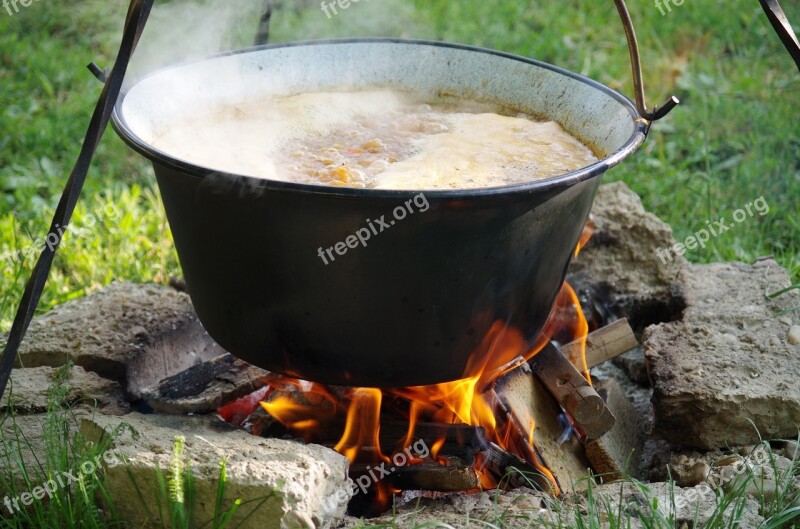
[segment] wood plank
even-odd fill
[[[591,463],[596,473],[600,474],[604,482],[620,479],[627,475],[639,478],[640,462],[646,440],[638,424],[639,416],[633,404],[624,392],[615,379],[609,379],[598,385],[598,389],[605,390],[608,396],[607,401],[608,406],[619,419],[612,430],[598,439],[590,441],[585,445],[587,458]]]
[[[582,445],[573,439],[560,442],[564,429],[563,421],[558,420],[563,411],[548,390],[532,373],[530,368],[524,366],[507,374],[496,383],[496,391],[510,412],[517,416],[525,424],[535,418],[534,443],[537,452],[544,464],[553,474],[562,493],[585,491],[589,482],[585,479],[589,474],[590,464],[586,459]]]
[[[482,470],[487,471],[496,479],[500,486],[509,489],[524,487],[541,490],[553,494],[552,486],[547,478],[542,475],[536,467],[503,449],[494,443],[490,443],[482,454],[484,458]]]
[[[478,486],[478,478],[474,469],[466,465],[446,466],[427,464],[397,467],[392,474],[387,477],[387,481],[399,490],[421,490],[441,492],[459,492],[473,489]]]

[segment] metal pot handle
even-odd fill
[[[662,107],[656,107],[650,112],[646,107],[640,57],[637,39],[630,15],[624,0],[614,0],[624,27],[629,47],[633,75],[635,103],[640,117],[650,122],[658,120],[670,112],[680,102],[675,96],[671,96]],[[275,0],[265,0],[261,13],[257,35],[255,41],[255,46],[267,44],[269,37],[269,26],[271,17],[273,13]]]
[[[789,21],[777,0],[760,0],[761,5],[773,27],[779,36],[784,45],[789,52],[798,68],[800,70],[800,42],[795,34]]]
[[[624,28],[628,44],[632,69],[634,89],[634,98],[637,109],[641,117],[649,122],[652,122],[660,119],[667,115],[680,102],[675,96],[671,96],[662,107],[656,107],[651,111],[647,109],[646,104],[642,74],[641,61],[638,42],[630,15],[624,0],[614,0]]]

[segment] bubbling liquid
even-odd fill
[[[466,189],[509,185],[557,176],[592,164],[598,160],[590,149],[554,122],[537,120],[528,115],[508,110],[498,105],[457,98],[440,98],[427,102],[409,93],[389,90],[365,90],[346,92],[318,92],[287,96],[272,96],[219,107],[175,121],[153,140],[153,146],[173,157],[218,171],[261,178],[310,184],[363,188],[419,190],[436,189]]]

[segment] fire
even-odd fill
[[[273,376],[270,380],[270,398],[260,402],[261,407],[272,417],[276,419],[290,430],[301,435],[306,441],[310,442],[318,432],[323,430],[336,416],[344,410],[339,399],[330,392],[324,385],[287,377]]]
[[[334,448],[353,463],[374,464],[391,461],[381,445],[381,415],[387,402],[402,403],[401,411],[408,424],[405,434],[391,449],[401,449],[417,440],[416,430],[419,423],[460,424],[481,427],[485,430],[487,440],[519,456],[538,469],[550,481],[553,492],[558,493],[558,484],[534,451],[535,422],[533,417],[528,417],[527,424],[518,424],[500,412],[496,396],[489,388],[500,376],[533,357],[551,339],[558,338],[564,343],[584,338],[589,328],[574,290],[565,282],[540,338],[531,347],[519,331],[498,320],[492,326],[479,347],[484,354],[473,355],[467,378],[433,385],[395,389],[352,388],[337,397],[331,390],[320,384],[284,378],[281,389],[268,400],[260,403],[266,412],[289,429],[309,441],[313,441],[324,428],[340,424],[344,414],[343,432]],[[430,460],[446,463],[438,454],[446,439],[435,439],[431,446]],[[482,488],[496,487],[498,483],[491,476],[478,471]],[[588,376],[585,357],[571,359]],[[379,487],[381,497],[386,496],[384,488]],[[348,402],[346,409],[339,402]]]
[[[485,430],[486,440],[523,459],[538,470],[550,483],[552,492],[559,494],[557,481],[540,459],[534,447],[535,419],[529,416],[526,421],[520,421],[505,410],[493,389],[493,383],[505,373],[516,368],[537,354],[546,344],[555,339],[562,343],[580,341],[580,353],[570,359],[591,383],[585,356],[585,342],[588,326],[576,294],[569,284],[564,283],[540,337],[531,345],[522,332],[499,320],[493,324],[470,359],[464,379],[434,385],[393,389],[362,388],[332,389],[319,384],[276,376],[270,383],[271,391],[268,398],[260,403],[264,410],[288,429],[310,441],[318,440],[333,428],[343,432],[333,447],[356,465],[378,465],[391,462],[393,456],[419,439],[416,433],[420,423],[480,426]],[[392,446],[382,446],[381,419],[388,407],[408,422],[405,434],[392,441]],[[448,460],[438,455],[447,439],[439,438],[430,441],[430,453],[425,462],[413,457],[408,464],[431,463],[448,464]],[[497,480],[482,470],[479,459],[476,463],[481,488],[497,487]],[[390,499],[391,485],[379,483],[374,488],[376,502],[386,502]],[[576,250],[576,255],[589,239],[593,228],[590,222],[586,227]]]
[[[356,388],[353,392],[348,409],[344,433],[334,449],[354,462],[359,458],[360,452],[363,447],[373,447],[376,452],[375,457],[389,463],[389,458],[380,452],[380,442],[379,438],[382,395],[381,390],[373,388]]]

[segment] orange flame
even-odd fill
[[[344,431],[334,448],[353,462],[374,464],[391,460],[382,452],[380,431],[381,408],[385,401],[391,403],[402,402],[408,425],[402,440],[397,440],[401,448],[410,446],[418,439],[415,432],[420,421],[444,424],[463,424],[485,428],[487,440],[522,458],[539,470],[550,482],[555,493],[560,493],[553,475],[540,459],[534,447],[535,417],[527,417],[527,425],[501,412],[495,391],[489,390],[499,377],[533,357],[552,339],[581,342],[580,353],[569,359],[591,383],[585,356],[585,344],[588,326],[576,294],[569,284],[564,283],[542,332],[532,345],[521,331],[500,320],[494,322],[469,360],[464,379],[434,385],[385,390],[373,388],[352,388],[343,396],[336,396],[323,385],[289,379],[278,382],[284,386],[270,401],[260,403],[266,412],[292,430],[302,433],[308,441],[335,418],[341,419],[344,409],[341,403],[347,403]],[[446,441],[444,437],[432,441],[430,459],[447,465],[447,460],[439,458],[439,453]],[[575,251],[576,257],[591,236],[594,227],[590,220],[585,228]],[[478,471],[481,488],[494,488],[498,484],[489,474]],[[376,501],[388,501],[388,487],[378,486]],[[423,461],[415,458],[408,464],[418,464]]]
[[[362,448],[371,447],[376,450],[376,458],[389,462],[389,458],[380,453],[380,413],[382,398],[381,390],[374,388],[356,388],[353,392],[347,414],[345,430],[340,440],[334,448],[338,452],[346,456],[352,462],[356,461]]]

